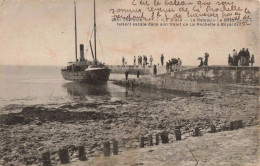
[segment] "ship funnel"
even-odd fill
[[[84,55],[84,44],[80,44],[80,61],[84,61],[85,60]]]

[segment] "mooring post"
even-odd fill
[[[43,166],[51,166],[50,153],[49,151],[46,151],[42,153],[42,158]]]
[[[211,133],[216,133],[216,129],[215,125],[211,125]]]
[[[176,141],[181,140],[181,130],[179,129],[175,129],[175,133]]]
[[[159,145],[159,134],[156,134],[156,136],[155,145]]]
[[[161,139],[163,144],[168,143],[169,143],[168,132],[165,131],[161,133]]]
[[[61,164],[65,164],[69,163],[69,157],[68,148],[63,147],[62,149],[59,149],[59,155]]]
[[[113,153],[114,155],[118,155],[118,141],[114,140],[113,141]]]
[[[148,138],[148,142],[149,146],[153,146],[153,139],[152,135],[149,135]]]
[[[233,121],[231,122],[230,123],[230,130],[234,130],[235,129],[235,125]]]
[[[104,146],[103,149],[104,155],[105,157],[110,156],[110,142],[108,141],[109,142],[104,142],[103,145]]]
[[[78,146],[78,156],[79,160],[84,161],[87,159],[86,156],[85,150],[84,146]]]
[[[234,128],[235,130],[239,129],[239,122],[238,121],[234,121]]]
[[[139,146],[140,148],[144,148],[144,137],[142,135],[139,139]]]
[[[131,81],[131,88],[133,92],[134,86],[134,81]]]
[[[199,127],[195,127],[195,130],[193,134],[195,136],[199,136],[200,135],[200,131]]]
[[[243,121],[242,120],[238,120],[237,122],[238,128],[243,128]]]

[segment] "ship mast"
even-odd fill
[[[76,4],[75,0],[74,1],[74,7],[75,21],[75,50],[76,62],[77,60],[77,26],[76,23],[77,25],[76,18]]]
[[[96,42],[96,11],[95,4],[95,0],[94,1],[94,46],[95,56],[95,60],[94,58],[95,62],[97,57]]]

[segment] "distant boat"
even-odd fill
[[[64,79],[72,81],[87,82],[106,82],[109,78],[111,70],[101,62],[100,63],[97,59],[96,38],[96,23],[95,0],[94,1],[94,30],[93,28],[94,34],[94,53],[90,39],[89,44],[91,51],[93,61],[86,60],[84,56],[84,45],[80,43],[80,58],[78,61],[77,54],[77,39],[76,10],[76,4],[74,0],[74,3],[75,23],[75,51],[76,61],[72,62],[69,62],[65,69],[61,69],[61,73]]]

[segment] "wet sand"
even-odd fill
[[[51,158],[53,166],[59,163],[58,151],[60,147],[65,146],[69,148],[70,157],[71,161],[77,161],[77,145],[85,145],[88,160],[102,156],[102,146],[103,142],[115,139],[119,141],[120,154],[129,150],[137,149],[139,144],[138,139],[140,135],[157,134],[163,131],[168,131],[170,134],[170,140],[174,140],[173,136],[175,127],[181,128],[183,139],[191,137],[196,126],[200,127],[202,135],[209,132],[211,124],[215,124],[218,132],[222,132],[229,129],[230,122],[236,120],[242,120],[245,127],[258,125],[259,97],[259,90],[251,89],[242,88],[233,90],[225,89],[221,89],[218,91],[202,91],[200,97],[187,95],[183,96],[172,96],[167,98],[139,97],[129,92],[125,99],[97,101],[86,103],[79,103],[72,105],[62,105],[58,108],[42,107],[35,106],[23,108],[22,112],[13,114],[1,115],[0,120],[0,140],[1,146],[0,153],[0,165],[31,165],[33,164],[40,165],[42,152],[48,149],[51,153]],[[230,138],[235,137],[236,130],[233,135],[231,134]],[[167,160],[163,164],[167,164]],[[240,150],[243,151],[243,146]]]

